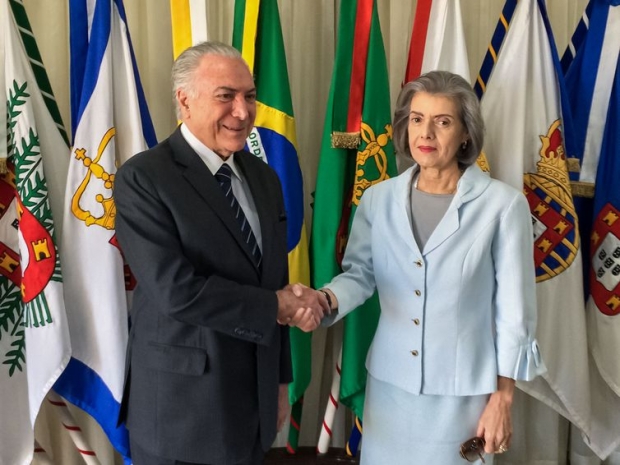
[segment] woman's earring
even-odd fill
[[[468,145],[468,141],[466,141],[461,144],[461,148],[464,152],[466,150]]]

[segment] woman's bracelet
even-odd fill
[[[322,293],[325,296],[329,306],[329,309],[332,310],[332,302],[331,295],[326,291],[322,289],[317,290]]]

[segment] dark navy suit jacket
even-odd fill
[[[266,163],[246,152],[235,153],[235,160],[250,188],[260,222],[262,237],[262,264],[258,270],[241,235],[240,228],[214,176],[177,129],[170,137],[152,149],[132,157],[116,173],[114,195],[117,209],[116,230],[123,253],[138,282],[134,295],[123,401],[119,421],[126,421],[133,441],[154,454],[183,461],[218,464],[235,463],[247,456],[258,438],[266,451],[271,445],[276,435],[279,384],[290,382],[292,377],[288,328],[276,324],[278,303],[275,291],[287,284],[286,216],[280,183],[275,173]]]

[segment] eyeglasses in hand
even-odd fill
[[[485,439],[480,437],[474,437],[461,444],[460,449],[460,456],[469,462],[474,462],[480,459],[482,463],[486,463],[483,456],[485,443]]]

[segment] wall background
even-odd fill
[[[335,51],[339,0],[279,0],[293,104],[297,126],[300,162],[304,177],[307,204],[315,184],[318,157]],[[172,47],[169,2],[165,0],[124,0],[128,23],[141,78],[158,139],[164,139],[176,126],[171,96],[169,75],[172,63]],[[69,99],[69,41],[68,4],[67,0],[24,0],[36,38],[66,125],[70,122]],[[416,0],[377,0],[389,71],[392,107],[396,99],[404,73],[415,9]],[[505,0],[462,0],[462,12],[472,79],[476,78]],[[588,0],[552,0],[547,2],[549,15],[559,52],[561,57]],[[210,38],[231,44],[234,0],[209,0],[208,5],[208,25]],[[310,208],[306,208],[306,221],[309,226],[311,219]]]
[[[310,199],[315,183],[323,124],[334,59],[339,0],[279,0],[293,104],[296,119],[300,165],[303,173],[306,204],[306,225],[310,229],[311,219]],[[125,0],[128,23],[149,108],[159,140],[166,138],[176,125],[170,89],[169,73],[172,63],[172,48],[169,4],[167,0]],[[69,45],[68,2],[64,0],[24,0],[27,11],[65,123],[69,127]],[[416,0],[378,0],[380,18],[387,56],[392,106],[396,100],[404,74]],[[301,445],[315,446],[317,440],[331,378],[332,343],[336,330],[320,330],[314,335],[313,364],[313,382],[307,394],[301,433]],[[472,82],[476,77],[505,0],[461,0]],[[62,428],[53,407],[46,406],[40,416],[37,426],[37,439],[58,464],[69,465],[83,463]],[[547,6],[558,49],[561,57],[588,0],[550,0]],[[231,43],[234,1],[230,0],[209,0],[208,5],[209,38]],[[102,464],[120,464],[97,425],[78,411],[72,408]],[[549,410],[541,433],[568,437],[568,426]],[[341,414],[333,443],[342,447],[346,420]],[[534,463],[547,465],[564,463],[561,450],[550,450],[548,461]],[[283,446],[287,436],[283,432],[275,445]],[[539,404],[532,407],[545,413],[546,407]],[[55,169],[46,165],[46,171]]]

